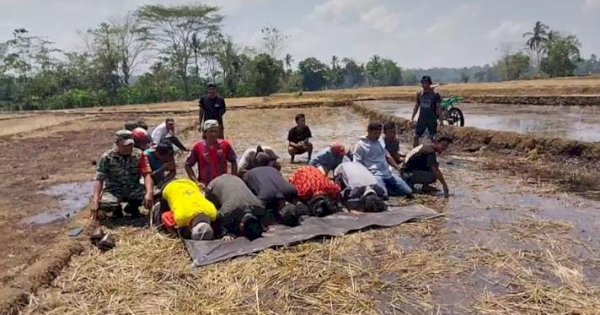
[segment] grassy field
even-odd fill
[[[527,157],[517,158],[510,152],[485,154],[462,150],[458,146],[440,160],[454,195],[448,200],[435,196],[423,196],[414,201],[444,213],[445,217],[433,221],[412,223],[391,229],[375,230],[273,250],[195,270],[180,242],[129,222],[108,229],[119,238],[115,250],[102,254],[89,245],[85,234],[78,238],[85,251],[64,269],[48,269],[35,276],[30,266],[44,266],[47,254],[74,242],[66,236],[67,229],[87,224],[85,213],[71,221],[44,226],[24,226],[19,223],[23,218],[56,208],[57,199],[38,193],[55,184],[90,180],[94,173],[93,161],[112,145],[114,132],[128,119],[142,116],[152,125],[157,125],[171,111],[183,111],[173,115],[188,144],[196,140],[196,102],[171,103],[77,110],[86,114],[73,116],[59,112],[16,118],[6,115],[0,116],[2,150],[0,156],[2,181],[0,185],[0,240],[4,245],[0,251],[1,283],[0,300],[5,300],[9,292],[26,288],[21,278],[57,279],[44,288],[35,287],[36,294],[24,293],[25,314],[342,314],[432,314],[461,313],[508,314],[558,314],[563,313],[596,314],[600,307],[599,202],[573,195],[556,171],[557,165]],[[304,112],[315,136],[314,143],[318,150],[335,139],[352,146],[363,133],[368,120],[347,108],[327,108],[247,109],[242,107],[279,106],[284,107],[313,102],[329,103],[336,100],[412,96],[418,87],[401,87],[331,91],[297,94],[279,94],[266,98],[227,99],[229,106],[240,108],[226,115],[227,136],[239,153],[258,144],[269,144],[279,152],[285,152],[285,136],[297,113]],[[442,86],[443,91],[516,95],[600,94],[600,78],[512,82],[499,84],[461,84]],[[286,176],[299,166],[289,164],[287,155],[281,153]],[[580,165],[569,162],[572,170],[586,170]],[[547,173],[535,173],[543,166],[548,167]],[[398,198],[392,202],[401,205],[407,202]],[[180,171],[184,157],[179,158]]]

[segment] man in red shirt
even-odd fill
[[[295,186],[298,191],[299,200],[306,204],[309,207],[310,215],[319,216],[325,216],[339,211],[338,203],[341,197],[341,188],[321,172],[318,168],[311,166],[307,166],[296,170],[291,176],[289,180],[291,184]]]
[[[185,168],[189,178],[194,181],[199,185],[204,187],[210,183],[214,178],[227,173],[227,163],[231,163],[231,170],[230,174],[236,175],[238,170],[237,161],[237,156],[230,143],[226,140],[219,139],[219,123],[215,120],[206,120],[203,125],[203,133],[207,139],[196,142],[186,162]],[[193,169],[194,164],[198,166],[198,174],[196,175]]]

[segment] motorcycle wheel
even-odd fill
[[[462,112],[459,108],[458,108],[455,107],[450,109],[448,115],[450,119],[449,120],[453,122],[452,125],[459,126],[464,126],[464,116]]]

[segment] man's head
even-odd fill
[[[311,215],[315,216],[322,217],[329,215],[336,212],[336,206],[330,198],[326,196],[320,196],[314,198],[309,202],[309,206]]]
[[[263,166],[269,166],[271,160],[269,156],[269,155],[264,152],[260,152],[256,155],[255,159],[257,168],[258,167]]]
[[[134,129],[138,127],[138,124],[134,121],[127,121],[125,124],[124,129],[129,131],[133,131]]]
[[[203,125],[203,132],[205,135],[207,140],[210,141],[214,141],[218,139],[219,133],[219,124],[217,120],[206,120]]]
[[[299,225],[300,223],[300,216],[301,216],[298,212],[297,206],[289,203],[286,203],[283,207],[279,212],[281,221],[282,224],[293,227]]]
[[[173,131],[175,128],[175,122],[173,118],[167,118],[165,121],[166,126],[167,130]]]
[[[138,127],[143,129],[147,131],[148,130],[148,126],[146,122],[144,120],[140,119],[137,121],[137,125]]]
[[[148,134],[146,130],[142,128],[138,127],[132,131],[132,136],[134,140],[134,146],[138,148],[143,150],[147,148],[149,143]]]
[[[304,127],[306,124],[306,119],[305,115],[301,113],[301,114],[296,115],[295,120],[296,124],[300,127]]]
[[[160,161],[165,162],[172,160],[172,159],[174,155],[174,151],[173,146],[170,141],[166,139],[162,141],[156,146],[155,151],[157,157]]]
[[[431,78],[429,75],[424,75],[421,80],[421,84],[424,89],[428,89],[431,88],[432,83],[432,79]]]
[[[214,98],[217,97],[217,91],[218,93],[217,85],[213,83],[209,83],[207,86],[207,93],[210,98]]]
[[[133,150],[134,140],[132,136],[132,132],[128,130],[120,130],[116,132],[116,141],[115,141],[118,151],[119,154],[124,156],[131,155]]]
[[[368,194],[367,196],[363,197],[362,201],[363,205],[363,210],[366,212],[382,212],[387,210],[387,206],[385,202],[378,196],[375,194]]]
[[[335,157],[342,157],[346,154],[346,150],[344,146],[344,145],[338,142],[334,142],[331,146],[331,151]]]
[[[210,219],[206,216],[202,214],[199,214],[191,220],[189,227],[191,234],[191,238],[194,240],[214,240],[214,232],[210,224]]]
[[[385,138],[390,139],[395,139],[396,137],[396,127],[395,123],[392,122],[388,122],[384,124],[384,132]]]
[[[444,152],[454,140],[450,137],[446,136],[442,136],[433,141],[433,146],[434,150],[439,154]]]
[[[373,141],[377,141],[380,137],[382,132],[382,124],[379,122],[370,122],[367,129],[368,133],[367,137],[371,140]]]
[[[259,219],[251,213],[247,212],[242,218],[239,225],[239,230],[240,234],[252,241],[253,240],[262,237],[263,228],[261,223]]]

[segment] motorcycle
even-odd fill
[[[463,98],[454,96],[452,97],[442,99],[441,105],[442,113],[442,121],[446,121],[449,125],[458,126],[464,126],[465,119],[463,113],[456,105],[463,102]]]

